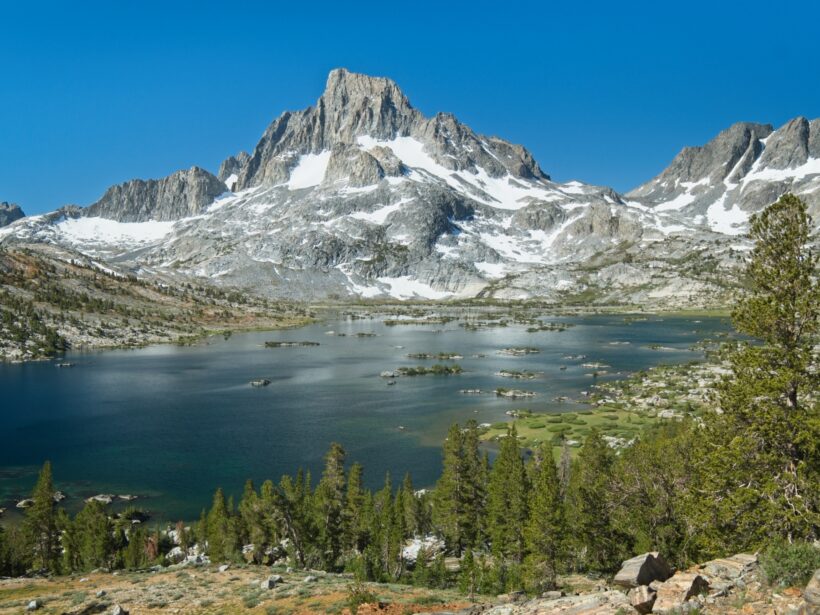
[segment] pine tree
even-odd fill
[[[472,550],[468,549],[463,556],[460,564],[459,579],[459,589],[462,593],[467,595],[470,600],[473,600],[476,592],[478,581],[478,571]]]
[[[54,489],[50,462],[46,461],[39,474],[38,480],[32,493],[33,505],[26,510],[25,525],[26,532],[33,554],[33,564],[36,568],[56,571],[58,566],[59,542],[56,507],[54,500]]]
[[[89,501],[77,515],[74,522],[81,564],[81,569],[86,570],[97,568],[108,568],[112,566],[114,557],[113,540],[113,528],[104,505],[96,501]]]
[[[242,544],[253,544],[257,554],[261,553],[267,538],[267,534],[261,508],[261,503],[258,495],[254,487],[253,481],[249,479],[245,484],[242,497],[240,501],[238,509],[239,513],[239,533]]]
[[[493,555],[497,558],[520,564],[524,556],[524,525],[527,514],[527,477],[514,424],[501,443],[500,451],[493,463],[490,473],[487,498],[487,526]]]
[[[430,561],[430,553],[426,546],[422,544],[419,549],[416,558],[412,578],[413,584],[417,586],[424,587],[429,586],[430,573],[429,569]]]
[[[659,551],[675,566],[682,569],[690,564],[694,553],[687,529],[689,525],[685,512],[686,497],[696,485],[692,470],[698,461],[695,442],[700,436],[700,430],[690,421],[673,421],[643,432],[635,443],[621,451],[613,469],[612,493],[616,494],[612,517],[615,525],[630,536],[636,553]]]
[[[364,549],[367,535],[364,506],[365,495],[362,483],[363,468],[358,462],[351,465],[348,475],[345,497],[345,508],[343,514],[343,531],[344,537],[343,542],[345,549],[353,551],[360,551]]]
[[[346,454],[343,448],[337,443],[332,443],[330,449],[325,457],[325,468],[315,494],[316,505],[319,516],[319,538],[325,569],[334,569],[342,552],[344,537],[344,520],[346,480],[344,466]]]
[[[559,464],[558,474],[560,486],[560,491],[562,499],[566,498],[568,487],[570,481],[572,462],[570,447],[566,437],[562,435],[561,440],[562,443]]]
[[[460,556],[467,547],[478,544],[481,536],[482,519],[484,503],[484,486],[486,479],[482,458],[479,452],[479,440],[475,421],[470,421],[463,430],[456,424],[451,427],[443,448],[443,470],[435,490],[433,521],[445,539],[448,549]]]
[[[562,555],[566,529],[564,510],[558,473],[553,460],[551,447],[543,444],[538,455],[534,456],[531,466],[531,485],[529,490],[528,513],[524,534],[528,554],[526,560],[527,584],[531,590],[538,592],[554,588]]]
[[[123,557],[125,567],[132,570],[144,568],[148,563],[146,548],[147,537],[146,531],[140,524],[130,529],[128,543],[125,549],[124,559]]]
[[[732,314],[735,325],[740,332],[757,339],[757,343],[743,345],[731,356],[732,372],[719,386],[720,412],[707,417],[700,470],[700,487],[689,506],[698,524],[700,544],[706,553],[720,553],[727,550],[755,550],[776,536],[790,540],[816,540],[820,535],[820,403],[816,395],[820,385],[820,364],[816,350],[820,328],[820,282],[818,278],[818,255],[811,250],[812,223],[804,203],[789,193],[751,219],[751,238],[756,242],[747,265],[748,291]]]
[[[567,516],[571,520],[573,531],[571,544],[574,548],[576,566],[582,569],[604,572],[615,571],[631,549],[627,537],[615,527],[612,519],[611,490],[612,473],[616,455],[594,428],[587,438],[573,466],[569,485],[567,503],[568,507]]]
[[[218,488],[214,496],[212,506],[208,513],[206,521],[208,549],[209,556],[214,561],[225,561],[229,557],[231,550],[229,542],[230,540],[230,520],[228,510],[228,506],[222,489]]]
[[[420,503],[415,494],[411,477],[409,473],[406,473],[400,491],[402,494],[402,505],[403,523],[407,536],[413,536],[419,533],[419,519],[420,515],[419,508]]]

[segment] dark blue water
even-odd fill
[[[561,319],[577,325],[563,332],[526,333],[525,327],[510,327],[471,332],[456,325],[387,327],[378,321],[330,321],[295,330],[235,335],[226,341],[219,337],[193,347],[159,346],[139,350],[72,353],[67,359],[77,364],[72,368],[58,368],[50,362],[0,366],[0,507],[11,507],[32,489],[38,467],[48,458],[52,462],[57,486],[68,493],[67,505],[79,506],[83,497],[102,492],[139,494],[139,504],[161,519],[196,518],[218,485],[238,495],[246,478],[260,482],[306,466],[319,476],[322,457],[332,440],[341,442],[352,459],[363,463],[368,484],[378,486],[388,469],[397,481],[409,470],[418,486],[430,485],[440,472],[440,445],[449,424],[474,419],[482,423],[503,420],[508,409],[567,410],[578,407],[552,401],[557,396],[576,398],[593,383],[589,369],[561,357],[575,353],[611,365],[610,372],[630,373],[660,363],[680,363],[702,357],[688,348],[698,340],[731,329],[725,319],[667,317],[629,324],[621,315]],[[404,378],[388,387],[378,372],[403,365],[434,364],[405,357],[410,352],[457,352],[466,358],[457,361],[466,371],[463,375]],[[491,395],[471,396],[459,394],[461,388],[493,389],[499,386],[537,391],[534,400],[507,401]],[[515,381],[494,375],[503,368],[544,372],[536,381]],[[309,340],[321,343],[319,347],[264,349],[265,340]],[[537,346],[541,353],[517,358],[497,354],[500,349],[511,346]],[[266,388],[250,388],[248,380],[264,377],[273,381]],[[349,337],[360,331],[378,333],[372,338]],[[656,351],[647,347],[656,343],[676,350]],[[328,330],[347,333],[347,337],[325,335]]]

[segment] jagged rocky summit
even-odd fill
[[[136,180],[113,187],[96,203],[18,222],[0,232],[0,242],[50,241],[141,274],[159,273],[180,278],[206,278],[214,283],[248,288],[272,296],[311,299],[355,296],[440,299],[477,296],[685,306],[725,300],[741,255],[749,248],[742,236],[748,216],[789,189],[805,197],[816,211],[820,197],[818,121],[795,120],[779,130],[755,124],[735,125],[702,148],[686,148],[660,176],[624,196],[607,187],[552,181],[524,147],[476,133],[449,113],[425,118],[393,81],[338,69],[331,72],[324,92],[313,107],[283,114],[270,125],[251,153],[242,152],[223,161],[217,177],[197,167],[159,180]]]
[[[19,205],[2,201],[4,202],[0,202],[0,227],[6,226],[25,216],[25,215]]]
[[[816,221],[820,212],[820,118],[811,121],[799,116],[775,131],[771,125],[739,123],[733,125],[704,146],[685,148],[660,175],[627,194],[627,197],[654,207],[655,211],[675,212],[699,225],[705,225],[713,230],[728,234],[739,234],[745,230],[749,215],[766,207],[788,191],[805,199]]]

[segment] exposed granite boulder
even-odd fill
[[[6,226],[19,219],[24,217],[25,215],[19,205],[11,203],[5,202],[0,202],[0,227]]]
[[[654,581],[664,581],[673,575],[670,567],[657,551],[636,556],[623,562],[621,568],[614,578],[613,583],[620,586],[632,588],[644,585],[648,585]]]
[[[703,576],[694,572],[678,572],[669,579],[657,586],[657,597],[653,607],[653,613],[674,613],[685,607],[687,601],[709,589],[709,583]]]
[[[614,590],[552,599],[537,599],[519,603],[508,604],[497,606],[485,611],[486,615],[542,615],[546,614],[599,615],[612,615],[627,612],[632,608],[630,601],[624,593]]]
[[[642,585],[631,589],[628,593],[629,600],[633,607],[638,613],[645,614],[651,613],[656,600],[657,592],[647,585]]]
[[[797,611],[797,615],[816,615],[820,614],[820,569],[817,569],[810,580],[803,592],[802,601]]]
[[[133,180],[109,188],[101,199],[84,210],[84,215],[88,217],[102,217],[122,222],[142,222],[150,220],[169,221],[199,214],[218,196],[226,191],[226,185],[212,174],[198,167],[193,167],[186,171],[178,171],[167,177],[157,180]]]

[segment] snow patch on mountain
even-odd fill
[[[289,189],[294,190],[308,188],[319,185],[324,179],[331,155],[331,151],[324,151],[317,154],[307,154],[300,156],[297,166],[291,170],[290,177],[287,183]]]

